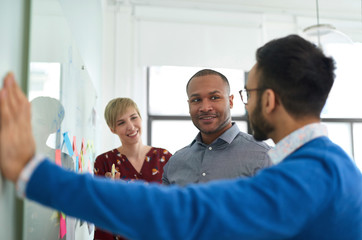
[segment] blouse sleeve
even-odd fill
[[[103,157],[103,153],[102,155],[99,155],[96,159],[94,163],[94,175],[101,176],[103,176],[104,178],[106,171],[107,173],[105,158]]]
[[[163,154],[165,158],[165,164],[166,164],[172,155],[168,150],[164,149],[163,150]]]

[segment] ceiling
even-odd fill
[[[345,20],[361,21],[361,29],[362,27],[362,0],[284,0],[110,0],[120,3],[125,3],[137,5],[162,6],[165,7],[180,7],[198,9],[210,9],[224,11],[238,11],[259,13],[282,14],[289,14],[303,16],[312,16],[316,17],[317,2],[319,7],[319,15],[320,19],[325,18],[329,18]]]

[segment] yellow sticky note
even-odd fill
[[[115,170],[116,172],[115,168],[115,164],[113,164],[112,167],[111,171],[112,177],[113,179],[115,176]]]

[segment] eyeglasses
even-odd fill
[[[239,92],[242,102],[246,105],[248,104],[248,100],[250,95],[250,92],[255,91],[261,91],[267,89],[265,88],[257,88],[253,89],[248,89],[240,90]]]

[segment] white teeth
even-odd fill
[[[214,118],[212,117],[204,117],[201,119],[205,119],[208,120]]]
[[[138,133],[136,132],[132,133],[134,134],[130,134],[127,136],[131,136],[131,137],[136,135]]]

